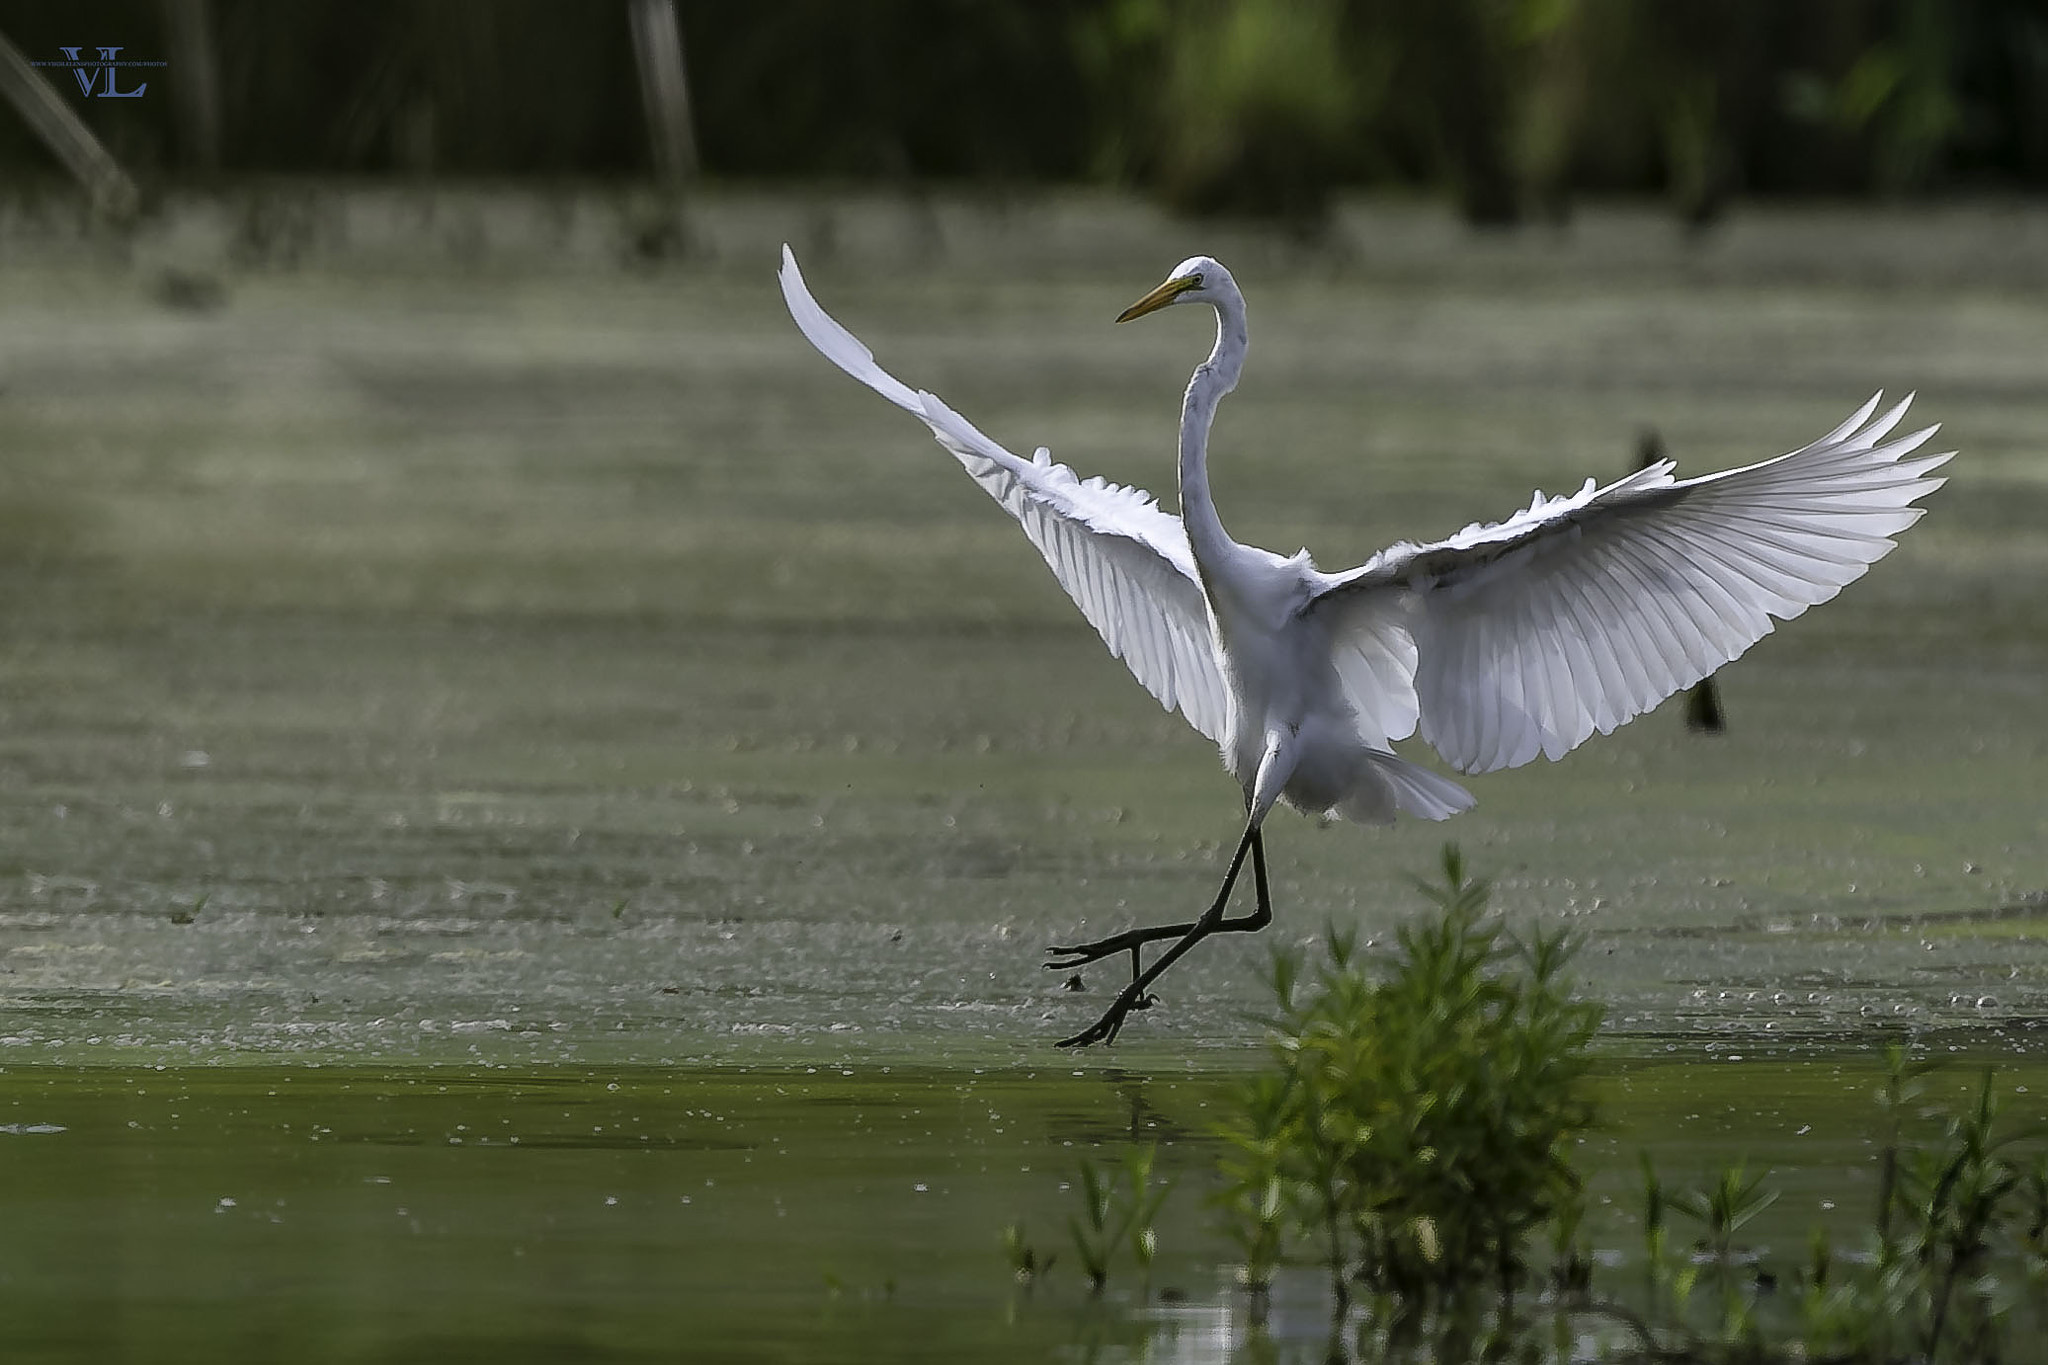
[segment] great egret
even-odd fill
[[[1607,733],[1738,656],[1770,630],[1857,579],[1924,510],[1910,505],[1944,481],[1925,476],[1954,454],[1914,455],[1937,428],[1893,438],[1911,395],[1875,418],[1881,393],[1820,440],[1782,457],[1683,481],[1663,459],[1607,486],[1532,502],[1502,523],[1475,523],[1436,543],[1399,542],[1345,573],[1321,573],[1304,550],[1288,558],[1231,539],[1212,500],[1206,470],[1207,438],[1219,399],[1237,385],[1247,350],[1246,304],[1230,272],[1206,255],[1188,258],[1116,321],[1196,302],[1216,310],[1217,341],[1186,389],[1179,435],[1180,518],[1162,511],[1145,491],[1078,476],[1040,448],[1026,461],[992,441],[933,395],[901,384],[813,300],[786,245],[779,280],[794,320],[812,344],[840,368],[923,421],[973,478],[1017,520],[1083,614],[1153,696],[1214,742],[1242,790],[1248,817],[1219,891],[1200,918],[1048,949],[1058,970],[1130,952],[1133,978],[1097,1022],[1059,1045],[1112,1041],[1161,973],[1210,933],[1259,931],[1272,919],[1261,826],[1276,803],[1365,823],[1391,823],[1397,810],[1439,821],[1474,804],[1466,789],[1391,752],[1391,742],[1418,732],[1455,768],[1476,774],[1562,756],[1596,732]],[[1233,920],[1224,911],[1249,852],[1257,908]],[[1139,949],[1172,940],[1147,967]]]

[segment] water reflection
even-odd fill
[[[43,1361],[275,1359],[673,1360],[682,1341],[700,1358],[944,1361],[1323,1361],[1331,1343],[1327,1283],[1308,1269],[1282,1273],[1262,1314],[1238,1287],[1204,1201],[1216,1152],[1204,1134],[1223,1076],[1165,1072],[832,1067],[742,1069],[6,1068],[0,1084],[0,1312]],[[1866,1218],[1872,1191],[1867,1115],[1873,1065],[1860,1053],[1730,1061],[1692,1050],[1606,1064],[1609,1128],[1589,1150],[1589,1233],[1607,1271],[1624,1276],[1641,1238],[1634,1221],[1635,1151],[1646,1148],[1675,1181],[1694,1178],[1739,1154],[1786,1193],[1750,1230],[1757,1245],[1798,1247],[1815,1221],[1845,1233]],[[1101,1300],[1089,1297],[1064,1238],[1079,1157],[1117,1161],[1134,1137],[1157,1144],[1160,1173],[1179,1182],[1161,1214],[1150,1285],[1114,1272]],[[2023,1061],[2001,1075],[2015,1126],[2037,1119],[2048,1070]],[[1003,1264],[1002,1229],[1020,1223],[1051,1268],[1021,1286]]]

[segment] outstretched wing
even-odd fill
[[[1064,588],[1109,647],[1165,709],[1178,709],[1201,734],[1221,743],[1227,718],[1224,684],[1212,654],[1207,610],[1181,519],[1160,510],[1150,494],[1095,478],[1081,479],[1041,448],[1027,461],[999,446],[929,392],[914,391],[880,368],[862,343],[821,309],[807,289],[792,253],[785,244],[780,281],[790,312],[807,339],[841,369],[922,420],[990,496],[1014,516]]]
[[[1607,733],[1741,654],[1782,620],[1830,598],[1895,546],[1892,538],[1923,514],[1913,503],[1945,481],[1925,476],[1954,454],[1914,455],[1937,428],[1887,440],[1911,402],[1910,396],[1873,421],[1880,394],[1821,440],[1773,460],[1688,480],[1674,480],[1666,460],[1596,491],[1591,480],[1574,496],[1536,500],[1504,523],[1471,526],[1434,545],[1397,544],[1350,573],[1329,576],[1304,612],[1328,613],[1334,647],[1355,637],[1377,640],[1403,621],[1415,642],[1414,688],[1421,733],[1448,761],[1467,772],[1489,771],[1565,754],[1597,731]]]

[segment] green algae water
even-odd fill
[[[947,1360],[1320,1360],[1328,1326],[1319,1270],[1287,1272],[1264,1324],[1252,1321],[1207,1206],[1216,1151],[1209,1134],[1225,1079],[1212,1073],[843,1066],[520,1070],[343,1066],[11,1068],[0,1075],[0,1299],[10,1360],[616,1361]],[[1785,1196],[1746,1234],[1757,1251],[1793,1259],[1813,1225],[1853,1242],[1873,1206],[1877,1067],[1865,1054],[1825,1050],[1762,1058],[1614,1059],[1603,1071],[1604,1128],[1580,1162],[1593,1173],[1588,1222],[1597,1259],[1620,1279],[1640,1257],[1636,1152],[1648,1151],[1674,1186],[1699,1182],[1725,1161],[1743,1160]],[[1125,1268],[1092,1300],[1065,1240],[1080,1160],[1115,1161],[1134,1144],[1155,1145],[1168,1193],[1150,1282]],[[2039,1124],[2048,1069],[2003,1058],[1998,1087],[2015,1131]],[[1051,1265],[1035,1285],[1019,1285],[1001,1254],[1001,1231],[1014,1224]]]
[[[330,231],[288,268],[193,207],[164,236],[218,246],[220,308],[169,308],[152,283],[170,245],[46,242],[15,222],[0,280],[0,1255],[0,1341],[33,1360],[1222,1359],[1257,1351],[1199,1198],[1215,1085],[1256,1058],[1263,943],[1212,943],[1175,970],[1111,1054],[1049,1049],[1100,1011],[1114,979],[1044,973],[1043,945],[1185,914],[1208,897],[1235,832],[1235,795],[1207,747],[1110,660],[1012,526],[916,426],[824,365],[783,316],[771,272],[789,238],[822,297],[891,365],[1006,443],[1170,495],[1173,422],[1200,328],[1112,329],[1114,312],[1194,248],[1229,260],[1252,300],[1253,357],[1215,432],[1216,496],[1235,534],[1343,566],[1401,535],[1440,534],[1629,465],[1639,426],[1655,423],[1686,474],[1770,455],[1824,432],[1877,387],[1912,388],[1962,457],[1894,556],[1721,675],[1730,732],[1702,739],[1666,707],[1558,762],[1472,780],[1479,808],[1447,827],[1271,827],[1278,942],[1393,930],[1445,836],[1457,838],[1509,917],[1582,931],[1585,988],[1612,1006],[1615,1201],[1626,1201],[1639,1146],[1676,1172],[1749,1152],[1788,1185],[1781,1241],[1867,1193],[1869,1056],[1889,1037],[2004,1060],[2019,1115],[2048,1004],[2048,712],[2048,297],[2026,212],[1749,216],[1695,249],[1655,217],[1592,211],[1565,237],[1470,240],[1417,209],[1351,210],[1326,248],[1182,228],[1113,202],[941,207],[944,253],[910,252],[890,203],[707,202],[689,262],[645,274],[501,206],[443,244],[399,203],[332,200]],[[1067,1262],[1025,1293],[1000,1260],[1005,1225],[1059,1249],[1078,1157],[1136,1137],[1179,1179],[1153,1284],[1088,1303]],[[1272,1339],[1315,1351],[1322,1322],[1283,1294]]]

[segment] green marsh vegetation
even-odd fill
[[[1849,1236],[1815,1224],[1789,1253],[1753,1242],[1756,1221],[1782,1197],[1769,1172],[1738,1158],[1690,1184],[1672,1184],[1644,1152],[1633,1217],[1641,1245],[1625,1256],[1595,1250],[1619,1225],[1589,1229],[1587,1139],[1602,1130],[1593,1045],[1607,1011],[1579,994],[1569,970],[1579,945],[1562,933],[1512,934],[1488,909],[1489,890],[1447,846],[1440,883],[1417,883],[1429,907],[1375,948],[1333,930],[1312,965],[1290,951],[1274,955],[1266,1064],[1228,1086],[1210,1198],[1258,1333],[1283,1273],[1323,1275],[1332,1359],[1395,1360],[1828,1361],[1867,1364],[2005,1359],[2048,1308],[2048,1141],[2001,1123],[1993,1070],[1954,1103],[1927,1103],[1933,1065],[1900,1042],[1884,1047],[1881,1079],[1867,1099],[1878,1138],[1869,1218]],[[1085,1161],[1073,1243],[1095,1295],[1101,1295],[1114,1251],[1145,1229],[1141,1264],[1149,1273],[1151,1225],[1169,1190],[1150,1180],[1152,1150],[1133,1148],[1114,1176]]]
[[[1079,1167],[1082,1213],[1068,1224],[1075,1256],[1094,1294],[1101,1295],[1113,1265],[1127,1254],[1148,1286],[1157,1247],[1155,1219],[1172,1187],[1171,1182],[1154,1182],[1155,1148],[1129,1150],[1120,1166],[1105,1169],[1085,1157]]]
[[[1565,1146],[1594,1121],[1588,1049],[1604,1011],[1570,997],[1560,973],[1570,956],[1568,939],[1541,933],[1526,943],[1505,939],[1500,926],[1483,922],[1488,888],[1467,878],[1459,853],[1446,851],[1443,883],[1425,888],[1438,913],[1400,927],[1384,967],[1367,968],[1352,934],[1332,931],[1308,983],[1299,957],[1281,953],[1274,964],[1273,1064],[1246,1083],[1238,1098],[1241,1120],[1225,1129],[1235,1175],[1223,1198],[1240,1245],[1266,1246],[1271,1208],[1293,1208],[1330,1273],[1333,1298],[1345,1302],[1350,1281],[1426,1303],[1484,1283],[1510,1299],[1524,1274],[1523,1243],[1579,1197]],[[1245,1267],[1254,1290],[1271,1277],[1269,1255]]]
[[[1883,1080],[1869,1100],[1881,1137],[1875,1198],[1860,1234],[1844,1241],[1814,1227],[1803,1251],[1767,1258],[1737,1235],[1779,1198],[1765,1173],[1751,1174],[1741,1162],[1720,1170],[1702,1187],[1670,1193],[1645,1159],[1642,1222],[1648,1285],[1642,1317],[1626,1316],[1640,1357],[1710,1360],[1975,1361],[2035,1357],[2017,1333],[2037,1329],[2048,1311],[2047,1147],[2043,1132],[2000,1123],[1993,1068],[1955,1102],[1928,1105],[1921,1086],[1932,1068],[1895,1043],[1885,1049]],[[1672,1211],[1684,1216],[1696,1240],[1673,1239]]]

